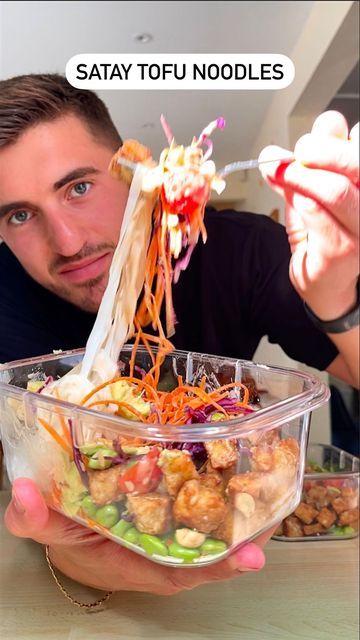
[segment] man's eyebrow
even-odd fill
[[[68,183],[73,181],[84,177],[90,175],[95,175],[100,173],[100,171],[94,167],[90,166],[85,167],[80,167],[75,169],[71,171],[63,177],[54,183],[53,188],[54,192],[58,190]],[[0,206],[0,220],[13,210],[28,210],[29,208],[33,209],[33,205],[27,201],[16,201],[6,204]]]
[[[100,173],[100,171],[93,167],[90,166],[86,167],[80,167],[75,169],[71,171],[63,177],[54,183],[53,187],[54,191],[61,189],[65,185],[73,181],[84,177],[88,175],[92,175]]]

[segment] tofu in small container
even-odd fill
[[[310,541],[342,539],[349,539],[358,536],[359,532],[359,459],[352,455],[334,446],[314,443],[308,446],[302,495],[300,503],[292,513],[282,521],[273,538],[277,540],[288,541]]]

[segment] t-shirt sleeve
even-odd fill
[[[320,370],[325,370],[338,354],[336,347],[327,336],[315,328],[305,311],[303,302],[291,283],[289,276],[289,264],[291,255],[285,228],[269,218],[263,216],[256,235],[254,262],[255,267],[253,287],[250,306],[251,320],[263,334],[268,336],[269,342],[280,345],[288,356],[295,360],[316,368]]]

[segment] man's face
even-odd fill
[[[94,138],[78,117],[68,115],[53,122],[40,124],[29,129],[13,144],[0,150],[0,236],[33,279],[62,298],[87,311],[97,311],[108,280],[108,273],[113,253],[117,243],[128,193],[126,185],[109,176],[108,167],[113,151]]]

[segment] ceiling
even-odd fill
[[[313,6],[312,1],[253,2],[115,2],[109,1],[21,2],[0,2],[0,77],[5,78],[19,74],[35,72],[63,72],[70,57],[79,53],[277,53],[290,55]],[[158,155],[165,142],[159,120],[161,112],[165,114],[179,142],[187,143],[210,121],[221,114],[228,121],[225,130],[215,134],[215,159],[218,166],[230,161],[248,157],[259,126],[274,95],[272,91],[104,91],[99,93],[107,104],[123,138],[134,137],[151,147],[154,157]],[[151,34],[152,40],[146,43],[139,42],[136,37],[144,33]]]

